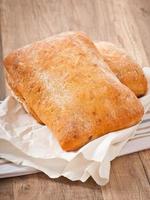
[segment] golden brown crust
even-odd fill
[[[78,32],[76,33],[68,33],[54,37],[29,45],[10,54],[5,58],[4,63],[6,69],[9,76],[9,83],[14,92],[20,95],[27,107],[33,111],[40,120],[50,128],[64,150],[69,151],[77,149],[91,140],[109,132],[117,130],[131,126],[139,122],[143,114],[143,107],[135,95],[127,87],[123,85],[109,69],[100,57],[99,52],[87,36],[83,33]]]
[[[141,96],[145,95],[145,94],[147,90],[147,82],[146,77],[145,77],[141,67],[126,53],[123,49],[119,48],[113,44],[108,42],[104,42],[103,41],[96,43],[96,45],[98,49],[101,56],[118,78],[118,79],[135,93],[137,97],[141,97]]]
[[[25,100],[22,96],[20,92],[18,91],[16,87],[12,87],[15,85],[13,79],[10,78],[8,73],[6,71],[5,73],[7,86],[12,95],[15,99],[21,103],[26,111],[27,112],[31,114],[36,120],[38,122],[41,124],[43,124],[43,123],[38,117],[34,111],[33,111],[31,107],[26,105],[27,104]]]

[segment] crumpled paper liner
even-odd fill
[[[101,185],[105,185],[109,180],[110,164],[113,159],[119,155],[119,153],[128,140],[134,135],[139,125],[138,124],[129,128],[114,132],[110,133],[92,141],[84,146],[76,152],[67,152],[63,151],[55,138],[47,127],[39,124],[28,114],[25,111],[21,105],[16,101],[14,97],[8,96],[0,105],[0,157],[4,158],[18,164],[29,166],[44,172],[46,174],[51,178],[56,178],[62,176],[66,177],[72,181],[79,180],[85,182],[90,176],[94,179],[97,184]],[[145,113],[150,106],[150,91],[148,91],[147,95],[140,99],[144,107]],[[150,83],[150,68],[144,68],[145,75]]]

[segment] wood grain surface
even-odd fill
[[[150,66],[150,0],[32,0],[0,0],[0,59],[7,55],[10,51],[32,42],[60,32],[74,30],[80,30],[84,31],[94,40],[105,40],[113,42],[120,46],[124,47],[142,66]],[[49,199],[52,200],[63,199],[68,200],[73,199],[120,200],[146,200],[150,199],[150,150],[148,150],[118,158],[113,161],[111,170],[110,183],[103,187],[98,186],[91,178],[85,184],[78,181],[72,182],[64,178],[50,179],[42,173],[19,177],[3,179],[0,180],[0,200],[45,200]],[[0,97],[4,98],[5,94],[4,85],[3,69],[1,66],[0,71]]]

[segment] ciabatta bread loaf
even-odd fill
[[[8,83],[15,94],[26,106],[32,115],[39,121],[47,125],[52,131],[55,136],[64,150],[69,151],[75,150],[92,140],[109,132],[129,127],[139,122],[143,114],[143,107],[132,91],[131,91],[118,80],[101,58],[97,49],[91,40],[83,33],[78,32],[76,33],[68,33],[48,38],[42,41],[36,42],[23,48],[17,50],[11,53],[5,58],[4,63],[6,70]]]
[[[147,81],[142,70],[142,69],[139,64],[137,64],[135,60],[130,56],[122,49],[111,43],[102,41],[102,42],[95,43],[97,47],[101,56],[118,78],[118,79],[135,93],[137,97],[141,97],[142,96],[146,93],[147,89]]]

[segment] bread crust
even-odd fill
[[[4,65],[8,74],[7,78],[10,86],[14,92],[23,102],[34,117],[45,124],[50,128],[64,150],[69,151],[76,150],[88,142],[109,132],[129,127],[139,122],[143,114],[143,107],[132,91],[131,91],[118,80],[101,58],[97,49],[91,40],[83,33],[78,32],[74,33],[67,33],[48,38],[42,41],[34,43],[11,53],[4,59]]]
[[[109,42],[108,42],[100,41],[102,42],[95,43],[98,49],[101,56],[115,74],[119,80],[134,92],[137,97],[140,97],[146,94],[147,90],[147,81],[142,69],[139,64],[137,64],[135,60],[124,51],[123,49],[119,48],[115,45]]]

